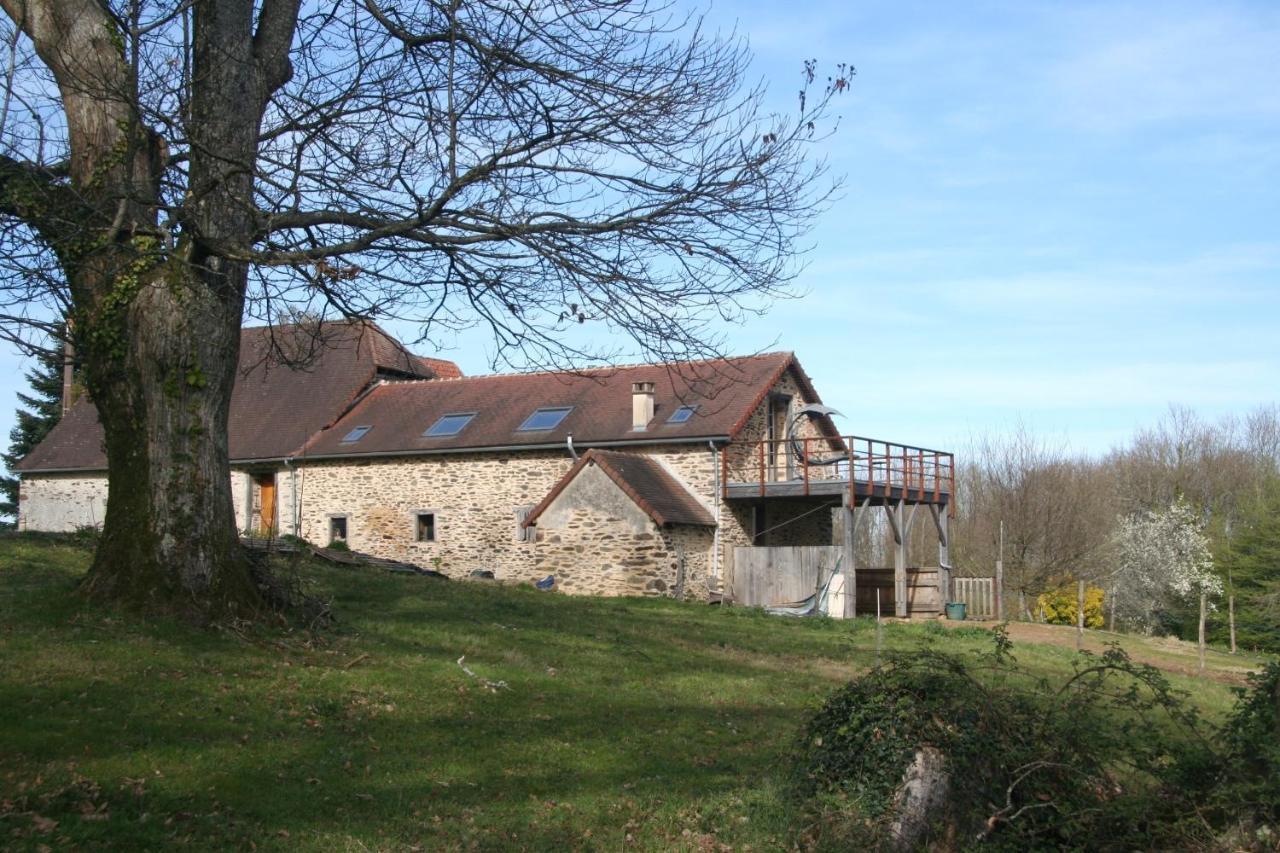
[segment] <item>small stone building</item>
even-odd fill
[[[341,540],[354,550],[434,568],[457,578],[485,569],[501,580],[523,581],[555,576],[560,590],[579,593],[709,596],[719,593],[733,546],[832,542],[832,515],[786,499],[725,501],[722,477],[730,468],[773,469],[793,464],[783,436],[842,445],[829,418],[802,412],[820,399],[792,353],[783,352],[678,365],[646,364],[587,370],[465,377],[452,362],[415,356],[375,325],[351,322],[245,329],[228,434],[237,520],[246,534],[292,534],[322,545]],[[19,527],[32,530],[66,530],[101,524],[109,496],[101,429],[91,402],[80,401],[20,464]]]

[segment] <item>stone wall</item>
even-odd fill
[[[36,473],[23,475],[20,480],[18,529],[23,530],[54,532],[70,532],[85,526],[101,527],[104,520],[108,494],[107,475],[76,472],[61,474]],[[246,472],[232,469],[230,484],[238,531],[246,529],[246,514],[253,501],[253,482]],[[286,501],[290,495],[281,489],[280,493]],[[284,478],[278,478],[286,489]]]
[[[568,471],[573,461],[564,451],[526,451],[522,452],[446,454],[405,458],[318,461],[298,465],[300,535],[312,542],[327,544],[331,516],[347,517],[347,542],[353,550],[436,568],[453,577],[464,577],[476,570],[491,570],[499,580],[528,581],[555,574],[564,591],[598,594],[668,593],[676,586],[678,567],[683,564],[685,594],[703,597],[719,583],[709,576],[724,563],[712,554],[714,531],[700,528],[661,530],[608,480],[619,502],[594,483],[590,470],[570,484],[538,524],[538,541],[527,541],[518,522]],[[650,445],[627,450],[654,455],[714,512],[718,497],[715,491],[718,470],[710,448],[693,445]],[[436,538],[433,542],[416,541],[415,518],[418,512],[433,512]],[[636,568],[639,554],[652,558],[638,586],[621,569]],[[283,475],[278,480],[282,514],[286,512],[288,496]],[[571,555],[590,555],[591,566],[584,557],[573,564]],[[551,527],[561,531],[553,541]]]
[[[107,479],[105,474],[78,473],[27,475],[21,477],[19,491],[18,530],[57,532],[71,532],[82,527],[101,527],[104,520],[107,500]]]
[[[463,577],[476,570],[491,570],[501,579],[530,580],[536,577],[532,542],[526,542],[517,515],[538,503],[570,468],[572,460],[564,451],[531,451],[512,453],[456,453],[414,457],[306,462],[297,466],[300,535],[312,542],[328,544],[330,516],[347,516],[347,542],[353,550],[436,568],[452,577]],[[434,513],[435,541],[416,541],[416,514]]]
[[[296,534],[321,545],[329,542],[330,517],[346,517],[348,545],[355,550],[438,569],[457,578],[476,570],[492,570],[498,578],[523,582],[555,573],[578,591],[617,594],[623,592],[669,593],[682,579],[684,593],[697,598],[722,588],[727,556],[734,546],[751,545],[752,515],[749,505],[722,503],[719,490],[721,453],[704,444],[653,444],[628,446],[626,452],[644,453],[657,459],[701,500],[720,524],[717,530],[694,527],[659,529],[644,515],[642,530],[632,530],[633,541],[622,541],[617,528],[628,516],[578,506],[564,522],[574,535],[530,541],[518,524],[523,514],[539,502],[571,467],[573,459],[563,450],[458,453],[376,459],[299,461],[276,471],[278,532]],[[23,522],[26,529],[67,530],[84,523],[101,523],[106,494],[104,475],[32,475],[23,478]],[[637,567],[640,554],[651,557],[652,568],[636,590],[633,579],[616,582],[595,576],[570,578],[569,549],[588,555],[603,565]],[[830,542],[830,514],[816,513],[780,529],[768,544],[824,544]],[[230,478],[238,528],[244,530],[254,523],[254,508],[260,499],[250,472],[236,468]],[[754,441],[766,434],[767,398],[750,417],[741,438]],[[435,541],[416,541],[416,514],[433,513]],[[791,395],[793,412],[805,403],[791,374],[786,374],[774,390]],[[770,501],[769,524],[809,509]],[[807,420],[801,434],[816,434]]]
[[[677,595],[703,600],[707,597],[707,570],[713,533],[707,528],[680,525],[662,529],[599,468],[593,465],[582,470],[544,510],[537,521],[537,539],[533,553],[537,575],[554,575],[562,591],[603,595]]]

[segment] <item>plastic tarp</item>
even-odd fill
[[[815,593],[800,601],[764,607],[764,611],[772,615],[791,616],[801,617],[826,614],[829,595],[833,579],[840,574],[840,565],[841,559],[837,558],[835,566],[825,582]]]

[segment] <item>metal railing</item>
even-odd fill
[[[847,484],[852,496],[859,494],[888,496],[893,495],[917,502],[950,503],[955,491],[955,461],[952,453],[857,436],[818,437],[732,442],[722,455],[722,481],[726,497],[730,486],[757,486],[759,497],[767,496],[770,483],[800,485],[802,494],[808,496],[816,484],[836,482]]]

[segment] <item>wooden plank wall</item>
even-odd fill
[[[842,549],[835,546],[793,546],[789,547],[737,547],[733,549],[733,596],[735,603],[750,606],[774,606],[800,601],[813,594],[831,575]]]
[[[797,546],[793,547],[737,547],[732,550],[732,591],[734,603],[747,606],[773,606],[800,601],[812,594],[835,568],[842,549],[836,546]],[[876,589],[880,590],[881,613],[888,617],[894,613],[894,597],[893,568],[868,569],[859,567],[856,572],[856,611],[858,615],[875,615]],[[907,573],[908,616],[929,617],[939,615],[942,609],[937,590],[938,572],[937,568],[909,568]]]
[[[857,595],[856,593],[857,615],[874,615],[876,611],[876,590],[880,595],[880,609],[882,616],[892,617],[894,613],[894,570],[890,568],[859,568],[856,572]],[[937,568],[907,568],[908,617],[928,617],[937,615],[942,612],[937,589],[938,573]]]

